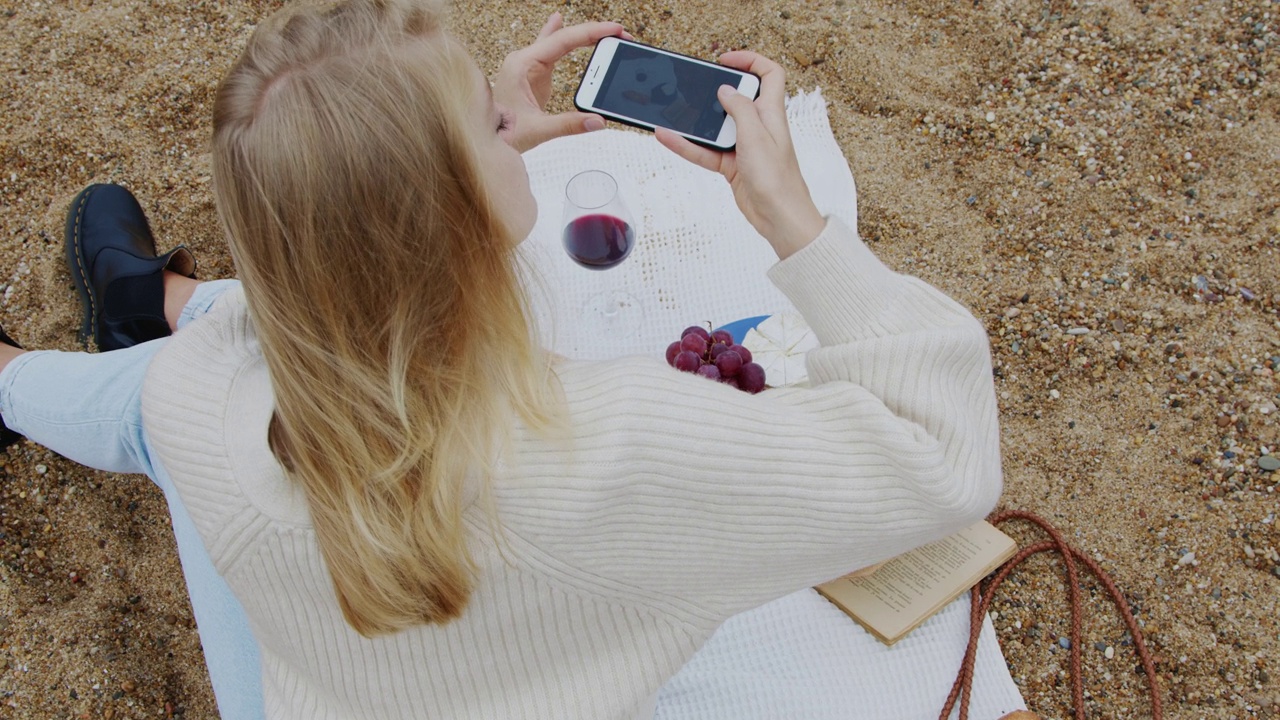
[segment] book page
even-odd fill
[[[873,574],[856,577],[847,576],[819,586],[817,590],[852,616],[884,641],[892,643],[977,582],[1011,555],[1017,547],[1013,540],[990,524],[983,521],[942,540],[918,548],[888,561]]]

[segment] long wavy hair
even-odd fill
[[[437,3],[406,0],[348,0],[337,4],[284,11],[259,27],[219,89],[214,107],[213,190],[273,386],[275,409],[268,440],[290,478],[304,489],[318,541],[345,618],[356,631],[368,637],[458,617],[467,605],[478,569],[466,543],[464,512],[472,502],[486,500],[493,463],[517,417],[540,429],[555,424],[556,381],[534,340],[516,266],[515,242],[499,217],[478,169],[468,108],[477,81],[465,51],[442,31]]]

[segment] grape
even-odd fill
[[[715,365],[723,377],[733,377],[739,374],[740,370],[744,364],[740,355],[731,349],[720,354],[715,361]]]
[[[706,339],[696,333],[690,333],[684,336],[680,343],[682,351],[690,351],[701,358],[706,355],[708,348],[708,343]]]
[[[674,367],[676,355],[681,351],[681,341],[676,341],[669,345],[666,351],[666,359],[669,365]]]
[[[765,372],[762,366],[754,363],[747,363],[741,367],[737,377],[740,389],[752,394],[756,394],[765,388]]]
[[[691,326],[682,331],[681,336],[682,339],[691,334],[696,334],[709,344],[711,340],[711,334],[705,329],[699,326]]]
[[[679,370],[685,372],[696,372],[702,364],[701,360],[697,354],[686,350],[681,352],[676,355],[674,363],[674,367]]]
[[[681,339],[668,345],[666,352],[667,362],[679,371],[693,373],[706,378],[717,381],[753,394],[765,389],[765,370],[758,364],[754,363],[751,352],[741,345],[737,344],[732,334],[724,329],[711,332],[700,326],[690,326],[681,332]]]

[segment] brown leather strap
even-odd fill
[[[1082,616],[1076,560],[1082,561],[1104,586],[1123,618],[1147,678],[1152,700],[1153,720],[1162,720],[1162,702],[1153,662],[1128,604],[1110,577],[1094,560],[1067,543],[1059,531],[1039,516],[1026,511],[1011,510],[995,514],[989,520],[994,526],[1006,520],[1019,519],[1036,524],[1050,536],[1053,540],[1040,542],[1022,549],[999,569],[990,581],[976,585],[971,592],[970,636],[961,668],[940,715],[940,720],[947,720],[959,700],[959,720],[967,720],[978,640],[983,619],[992,603],[996,590],[1017,565],[1030,556],[1055,549],[1062,555],[1066,568],[1071,614],[1071,629],[1070,668],[1074,717],[1078,720],[1085,720],[1085,711],[1081,665],[1081,638]]]

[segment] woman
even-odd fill
[[[536,347],[515,272],[515,247],[537,215],[518,150],[529,145],[463,51],[440,30],[434,9],[406,0],[351,0],[331,8],[291,10],[260,27],[217,93],[213,145],[215,198],[244,288],[225,291],[205,316],[175,336],[150,364],[143,391],[141,431],[149,460],[170,475],[215,565],[246,610],[260,648],[267,717],[632,717],[728,616],[954,532],[987,514],[999,493],[998,438],[985,331],[968,313],[931,287],[885,269],[848,228],[817,213],[798,170],[786,126],[782,69],[753,53],[728,53],[721,62],[762,75],[762,95],[754,103],[730,92],[719,97],[740,128],[737,153],[720,155],[660,132],[662,145],[728,178],[739,206],[781,259],[769,276],[805,316],[824,345],[808,355],[812,389],[774,389],[754,397],[670,368],[657,356],[594,364],[556,360]],[[53,355],[38,355],[0,373],[0,411],[17,431],[11,408],[41,389],[21,379]]]

